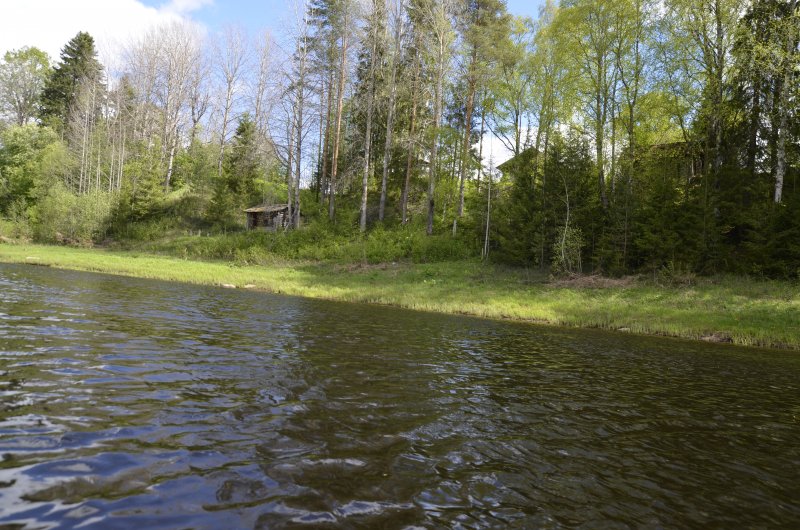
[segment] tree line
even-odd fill
[[[510,15],[503,0],[308,0],[297,4],[294,19],[278,43],[266,33],[255,37],[233,27],[207,36],[187,22],[158,26],[128,45],[114,69],[100,64],[91,35],[80,33],[66,45],[55,65],[35,47],[7,52],[0,66],[0,114],[3,120],[0,153],[0,213],[38,239],[91,240],[124,236],[138,223],[169,219],[162,227],[190,226],[229,230],[242,225],[241,208],[260,203],[286,203],[291,225],[300,226],[301,211],[316,223],[363,232],[371,228],[410,225],[430,235],[447,233],[478,253],[516,265],[547,267],[566,273],[594,270],[615,274],[664,269],[797,276],[800,269],[800,195],[797,191],[799,149],[800,16],[796,0],[565,0],[545,3],[536,19]],[[500,150],[512,153],[512,159],[496,167]]]

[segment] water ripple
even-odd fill
[[[0,275],[0,528],[366,528],[757,527],[800,526],[800,505],[796,493],[800,477],[800,361],[791,354],[513,324],[35,268],[2,265]]]

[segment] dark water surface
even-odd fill
[[[29,267],[0,265],[0,528],[453,528],[800,527],[800,355],[507,323]]]

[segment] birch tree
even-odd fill
[[[227,27],[216,42],[214,47],[215,67],[220,84],[222,96],[219,110],[219,137],[218,178],[222,178],[222,171],[225,154],[225,146],[228,139],[229,128],[234,119],[234,108],[241,94],[243,76],[249,57],[249,50],[244,32],[239,28]]]
[[[435,208],[434,195],[437,176],[437,168],[445,82],[451,67],[455,34],[453,23],[456,6],[455,0],[416,0],[413,5],[421,36],[425,41],[425,50],[424,59],[432,77],[432,124],[429,134],[428,185],[427,194],[427,218],[426,233],[432,236]]]
[[[0,64],[0,116],[5,116],[18,125],[24,125],[32,120],[37,114],[39,99],[50,71],[49,59],[45,53],[37,48],[26,48],[6,52]]]
[[[158,29],[155,35],[159,43],[161,61],[156,90],[157,96],[163,110],[163,131],[162,142],[164,154],[161,159],[166,158],[166,172],[164,182],[165,191],[170,189],[175,157],[180,141],[180,137],[186,123],[186,113],[190,108],[190,100],[199,75],[196,69],[201,60],[201,45],[199,33],[195,27],[186,23],[177,22]]]
[[[397,72],[401,58],[404,32],[405,28],[405,0],[389,0],[390,23],[387,28],[392,34],[391,45],[389,53],[389,77],[386,132],[383,161],[379,210],[379,220],[384,222],[388,182],[389,166],[394,145],[394,122],[398,89]]]
[[[466,27],[464,33],[464,38],[466,49],[466,68],[465,77],[467,91],[462,143],[461,144],[459,180],[459,195],[456,215],[453,221],[453,235],[456,236],[458,220],[464,213],[464,192],[467,175],[471,170],[472,126],[476,93],[487,83],[487,75],[498,56],[496,50],[498,46],[509,34],[509,23],[511,19],[505,11],[505,5],[497,0],[471,0],[465,10]]]
[[[798,0],[790,0],[788,8],[788,15],[781,25],[784,40],[780,63],[780,73],[783,78],[778,100],[776,103],[778,111],[778,127],[776,147],[776,159],[775,179],[773,199],[775,203],[782,203],[784,181],[787,163],[786,147],[789,124],[789,95],[793,87],[798,62],[798,43],[800,39],[800,13],[798,13]]]
[[[562,31],[569,44],[570,48],[575,50],[576,67],[581,76],[586,113],[593,131],[597,170],[597,182],[600,200],[604,209],[608,209],[608,200],[606,191],[605,156],[606,131],[613,103],[612,93],[616,69],[614,48],[617,37],[614,31],[614,20],[616,15],[613,0],[578,0],[568,4],[567,8],[561,12],[563,24]]]

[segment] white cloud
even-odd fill
[[[147,6],[137,0],[3,0],[0,21],[0,53],[25,46],[35,46],[47,52],[55,63],[58,59],[62,47],[80,31],[86,31],[94,37],[101,61],[112,68],[119,59],[121,47],[140,35],[149,27],[187,17],[191,12],[210,4],[214,0],[170,0],[158,8]]]
[[[161,8],[162,11],[181,15],[185,15],[209,5],[213,4],[213,0],[171,0]]]

